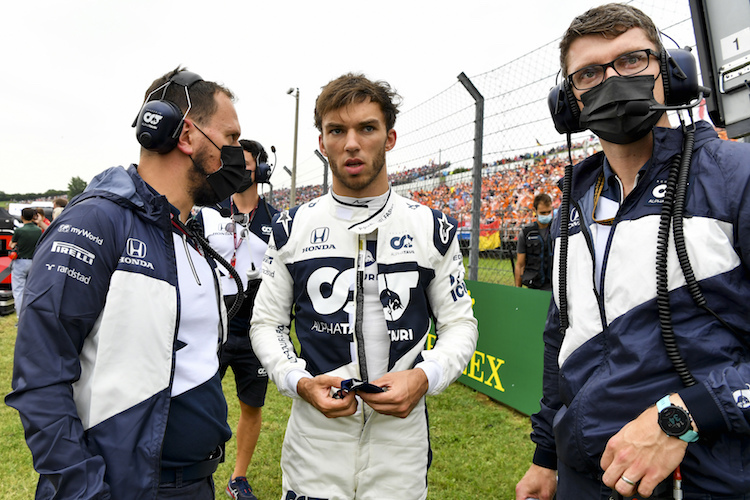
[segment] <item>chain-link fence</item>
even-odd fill
[[[521,228],[533,220],[532,202],[535,195],[544,192],[552,196],[554,208],[560,205],[558,182],[569,159],[564,137],[554,129],[547,103],[548,94],[558,81],[559,52],[557,39],[497,68],[469,78],[484,98],[482,173],[477,275],[479,281],[512,285],[516,238]],[[474,162],[475,101],[461,82],[457,82],[432,98],[398,115],[398,147],[388,154],[388,167],[393,188],[401,194],[449,214],[459,221],[459,239],[466,256],[472,251],[470,235],[474,199],[472,173]],[[635,0],[628,3],[646,12],[667,37],[664,41],[665,48],[694,46],[695,42],[688,1]],[[573,161],[577,162],[598,149],[598,140],[588,132],[573,135]],[[298,203],[306,201],[305,189],[315,194],[323,193],[319,186],[303,187],[297,191]],[[286,190],[280,190],[275,195],[283,199]]]

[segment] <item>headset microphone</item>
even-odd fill
[[[230,218],[232,214],[231,209],[232,208],[221,206],[221,204],[220,203],[216,203],[214,207],[220,213],[221,217],[228,218]]]
[[[643,116],[654,110],[676,111],[689,109],[699,105],[702,101],[704,97],[710,96],[711,92],[710,88],[700,86],[698,87],[699,93],[696,99],[690,103],[682,105],[652,105],[647,102],[639,101],[630,102],[625,105],[624,110],[626,114],[634,116]]]

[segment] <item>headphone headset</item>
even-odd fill
[[[700,87],[695,59],[689,49],[674,49],[668,52],[663,48],[660,54],[660,73],[662,77],[665,95],[665,105],[654,109],[676,109],[698,98],[706,89]],[[580,110],[568,79],[566,78],[549,92],[548,104],[556,130],[562,134],[581,132],[587,129],[580,127]],[[633,114],[647,114],[647,110],[643,113],[637,112]]]
[[[255,181],[257,184],[264,183],[269,183],[272,171],[272,167],[267,163],[268,156],[263,147],[259,143],[260,149],[260,153],[256,156],[256,160]],[[266,161],[259,162],[261,157],[265,157]],[[272,149],[275,153],[275,149],[272,145]]]
[[[191,108],[191,102],[189,92],[189,88],[196,83],[203,80],[198,74],[187,71],[180,71],[172,76],[167,82],[157,88],[148,95],[144,104],[132,125],[136,130],[136,136],[138,141],[145,149],[162,154],[168,153],[176,147],[184,120]],[[187,108],[184,115],[177,104],[165,99],[167,88],[173,83],[184,87],[187,104]],[[159,90],[162,90],[161,98],[156,100],[150,100],[151,96]]]
[[[255,176],[254,183],[258,184],[263,183],[270,183],[270,178],[273,172],[273,167],[268,164],[268,155],[262,145],[258,141],[242,139],[239,144],[243,147],[243,150],[249,152],[254,158],[256,162]],[[271,150],[275,156],[276,151],[275,147],[271,145]]]

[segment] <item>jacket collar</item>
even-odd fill
[[[676,152],[682,152],[683,132],[681,128],[673,128],[655,127],[653,131],[654,137],[654,145],[649,167],[642,171],[642,179],[638,179],[640,183],[647,178],[657,174],[654,170],[653,165],[667,165]],[[598,176],[604,167],[605,156],[602,150],[574,166],[571,196],[575,199],[580,199],[595,182]],[[716,133],[707,121],[697,121],[696,127],[694,151],[700,148],[708,141],[717,137]],[[562,178],[558,184],[562,191]]]
[[[137,167],[134,163],[127,169],[121,166],[109,168],[94,177],[87,187],[85,191],[72,200],[70,204],[75,204],[87,199],[97,197],[107,199],[117,204],[132,210],[140,217],[156,224],[169,224],[169,213],[179,214],[177,210],[168,203],[166,197],[153,190],[141,177],[137,171]]]

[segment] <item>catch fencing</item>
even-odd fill
[[[544,192],[552,196],[554,208],[559,206],[560,196],[557,183],[568,160],[565,138],[554,129],[547,103],[549,93],[559,80],[559,38],[490,71],[457,81],[439,94],[416,106],[401,112],[398,119],[399,146],[388,153],[387,162],[392,184],[397,192],[450,214],[459,221],[459,238],[466,258],[469,280],[512,285],[516,240],[520,228],[533,220],[532,202],[535,195]],[[663,40],[665,48],[696,46],[688,1],[634,0],[628,3],[646,12],[666,36]],[[573,135],[572,159],[576,162],[599,149],[598,140],[588,132]],[[298,203],[304,202],[304,189],[316,195],[324,192],[320,186],[298,187]],[[467,81],[481,96],[482,113],[477,117],[478,103],[468,90]],[[474,190],[475,178],[479,178],[481,172],[481,189]],[[280,190],[276,195],[283,198],[285,190]],[[481,130],[481,137],[474,137],[477,130]]]

